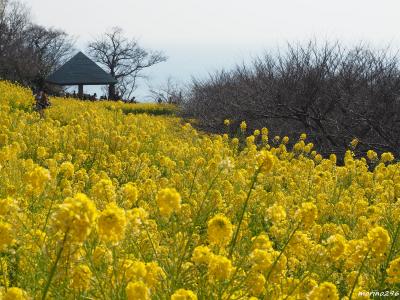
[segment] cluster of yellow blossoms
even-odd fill
[[[63,99],[52,99],[53,104],[43,119],[30,110],[33,100],[31,91],[0,81],[0,300],[40,299],[176,299],[362,299],[367,291],[397,289],[400,280],[400,165],[390,153],[380,155],[370,150],[365,158],[356,159],[350,149],[345,156],[343,165],[338,165],[334,155],[324,158],[314,150],[304,133],[289,150],[289,137],[269,139],[266,127],[248,134],[246,122],[241,123],[241,137],[232,139],[225,135],[209,135],[197,132],[191,125],[155,106],[100,102],[88,103]]]

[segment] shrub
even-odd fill
[[[238,65],[234,70],[216,72],[204,80],[194,80],[191,85],[191,91],[184,105],[184,111],[187,116],[198,118],[201,128],[216,132],[224,131],[224,119],[231,119],[231,129],[235,131],[243,119],[250,125],[249,129],[268,127],[275,136],[290,133],[296,137],[305,131],[323,154],[333,153],[342,154],[353,138],[358,138],[360,152],[373,149],[378,152],[391,151],[399,155],[400,143],[400,72],[397,56],[391,53],[389,49],[379,51],[371,49],[363,44],[348,50],[338,43],[320,46],[311,41],[306,46],[296,45],[288,45],[286,52],[273,56],[268,54],[254,60],[250,66]]]

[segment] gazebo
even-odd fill
[[[78,86],[78,94],[81,99],[83,96],[83,85],[112,85],[117,83],[117,81],[114,77],[107,73],[94,62],[84,54],[81,52],[79,52],[56,71],[52,74],[46,78],[46,82],[57,85],[62,86]]]

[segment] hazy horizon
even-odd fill
[[[96,1],[92,0],[82,1],[72,0],[62,7],[58,1],[42,0],[26,0],[25,3],[31,8],[34,21],[40,24],[64,30],[76,39],[75,50],[85,52],[88,42],[114,26],[122,27],[127,37],[137,38],[141,46],[148,49],[163,51],[169,58],[167,62],[155,66],[144,72],[149,78],[149,82],[142,80],[135,96],[140,101],[145,101],[148,94],[147,87],[149,83],[155,86],[161,85],[170,77],[181,83],[188,82],[192,76],[203,78],[209,73],[222,68],[229,69],[237,63],[247,62],[266,51],[273,51],[289,42],[303,42],[310,39],[335,41],[339,40],[348,45],[364,41],[375,47],[384,47],[390,44],[394,48],[400,48],[400,34],[397,30],[400,26],[400,21],[397,15],[400,5],[397,1],[389,0],[379,2],[370,0],[336,1],[297,0],[271,1],[254,0],[247,2],[232,0],[209,1],[181,0],[163,1],[159,0],[147,1],[142,0],[132,1],[116,0],[111,3],[117,8],[113,9],[109,1],[101,0]],[[85,91],[91,92],[100,90],[87,87]]]

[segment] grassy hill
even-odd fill
[[[355,159],[350,148],[346,153],[344,166],[338,166],[334,155],[325,159],[314,150],[303,134],[291,149],[286,149],[287,139],[269,140],[266,127],[249,134],[243,122],[241,135],[232,139],[225,135],[205,135],[174,115],[175,107],[54,99],[43,120],[31,110],[33,98],[29,90],[0,81],[0,295],[5,299],[333,299],[362,299],[364,292],[375,290],[396,290],[400,281],[399,233],[400,229],[400,166],[389,152],[379,157],[371,150],[367,158]]]

